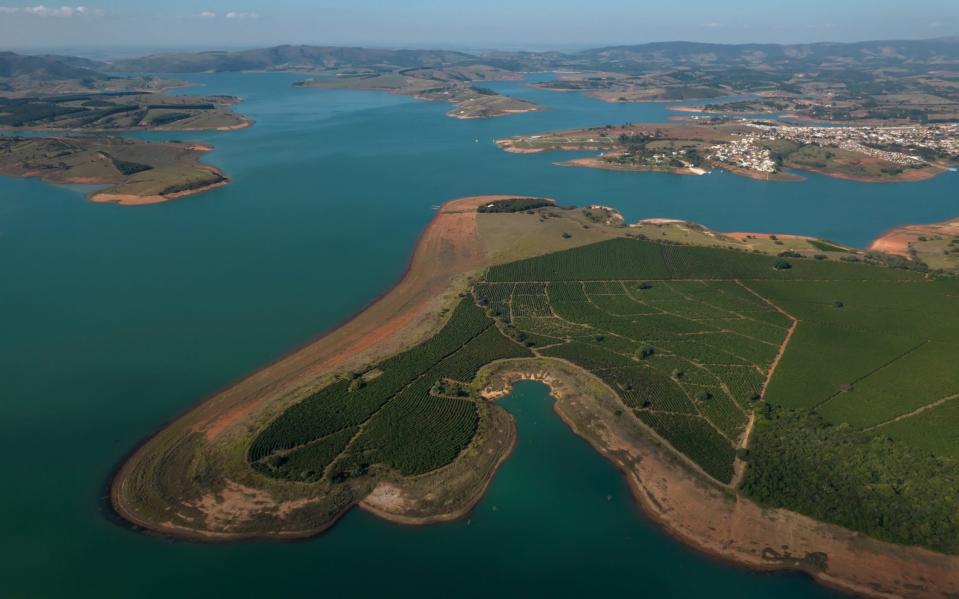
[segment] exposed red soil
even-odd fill
[[[247,398],[195,427],[212,440],[233,424],[240,422],[265,402],[276,398],[280,389],[288,391],[317,380],[333,371],[358,364],[372,362],[375,356],[383,357],[416,339],[415,329],[422,329],[436,311],[438,302],[448,290],[455,277],[479,268],[484,264],[482,246],[477,234],[476,207],[487,202],[513,196],[483,196],[465,198],[449,202],[440,209],[420,239],[407,272],[400,282],[382,297],[349,321],[280,360],[260,370],[226,391],[222,395],[243,394]]]
[[[877,239],[869,246],[869,250],[910,257],[909,248],[911,243],[918,241],[919,237],[929,237],[937,235],[950,236],[959,236],[959,218],[933,224],[905,225],[889,230]]]

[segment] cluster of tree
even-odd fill
[[[476,210],[481,213],[513,213],[553,206],[553,202],[540,198],[511,198],[513,199],[497,200],[488,204],[482,205]]]
[[[128,176],[154,169],[153,166],[146,164],[123,160],[110,155],[107,155],[116,169],[124,175]]]
[[[891,542],[924,546],[940,552],[959,553],[959,471],[954,462],[875,434],[858,431],[844,424],[833,426],[812,412],[792,410],[767,404],[757,423],[746,459],[749,464],[741,489],[748,496],[762,504],[789,509]]]
[[[222,175],[218,173],[212,175],[210,179],[206,179],[191,181],[179,184],[170,185],[159,192],[159,195],[170,195],[187,191],[190,191],[223,182],[227,179]]]

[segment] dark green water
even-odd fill
[[[289,88],[292,75],[219,75],[193,76],[211,92],[243,95],[241,110],[257,120],[256,127],[231,133],[148,134],[143,137],[199,139],[218,147],[208,158],[235,180],[231,186],[182,201],[136,208],[88,203],[78,190],[0,177],[0,455],[5,456],[0,539],[0,597],[295,595],[433,595],[506,593],[577,595],[618,592],[647,596],[827,596],[826,592],[799,576],[766,576],[738,570],[690,552],[662,535],[636,511],[622,477],[556,419],[540,386],[523,386],[505,405],[517,415],[521,442],[470,521],[417,529],[391,526],[354,511],[328,534],[305,543],[208,546],[178,543],[137,534],[114,524],[101,513],[101,497],[112,467],[141,438],[194,402],[342,320],[385,290],[400,274],[433,206],[456,196],[489,193],[546,194],[570,203],[603,203],[621,208],[629,220],[647,216],[685,217],[719,228],[811,233],[858,245],[898,223],[942,220],[959,214],[956,174],[917,184],[871,186],[813,177],[801,184],[761,183],[719,174],[698,178],[554,168],[552,156],[510,156],[491,145],[494,138],[535,131],[628,121],[661,120],[669,116],[661,105],[615,106],[576,95],[525,90],[512,83],[494,85],[547,103],[549,111],[486,121],[457,121],[443,116],[448,107],[379,93],[307,91]]]

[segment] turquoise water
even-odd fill
[[[194,545],[145,536],[116,525],[102,513],[102,494],[112,468],[131,447],[178,411],[346,318],[396,281],[434,205],[460,195],[503,193],[550,195],[565,202],[613,204],[631,220],[648,216],[686,217],[718,228],[810,233],[860,245],[893,224],[941,220],[959,214],[955,174],[917,184],[870,186],[815,177],[798,184],[769,184],[717,174],[699,178],[555,168],[553,156],[520,156],[499,152],[491,142],[497,137],[544,130],[669,117],[662,105],[610,105],[578,95],[529,90],[511,82],[493,86],[543,101],[551,110],[487,121],[458,121],[444,117],[447,106],[378,93],[299,90],[288,87],[295,75],[191,75],[207,92],[243,95],[241,110],[258,121],[251,129],[226,133],[143,134],[148,139],[197,139],[217,146],[205,159],[227,171],[234,184],[184,201],[133,208],[88,203],[77,189],[0,177],[0,455],[6,456],[0,543],[0,597],[285,595],[314,596],[347,589],[369,595],[529,593],[563,595],[622,592],[648,596],[828,596],[826,592],[800,576],[770,576],[741,571],[695,554],[662,535],[635,509],[623,478],[552,415],[542,387],[524,385],[504,404],[517,415],[521,442],[470,521],[418,529],[391,526],[355,510],[328,534],[307,542]]]

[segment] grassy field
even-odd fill
[[[92,193],[91,198],[95,201],[114,201],[131,204],[156,202],[192,194],[228,181],[218,169],[198,162],[199,157],[211,148],[202,145],[178,142],[148,142],[112,137],[0,137],[0,174],[24,177],[38,177],[54,183],[104,184],[111,187]]]

